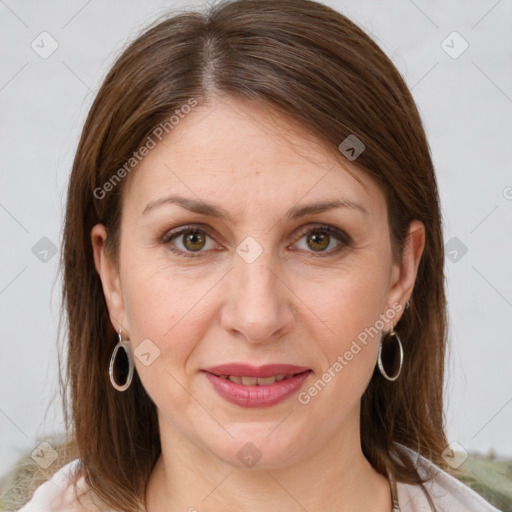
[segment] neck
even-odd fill
[[[224,512],[228,510],[242,510],[250,512],[266,512],[273,510],[320,512],[354,512],[362,510],[369,512],[389,512],[393,509],[388,479],[376,472],[361,451],[359,429],[353,429],[349,436],[341,436],[317,450],[310,456],[286,465],[263,469],[235,467],[220,460],[209,452],[198,447],[166,425],[161,431],[162,453],[151,474],[146,491],[146,512],[177,510],[193,512]]]

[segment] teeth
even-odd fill
[[[277,376],[270,376],[272,377],[260,378],[262,377],[258,378],[257,377],[258,385],[262,386],[274,384],[276,381],[277,383]]]
[[[247,385],[257,385],[264,386],[274,384],[275,382],[279,382],[287,378],[293,377],[293,373],[288,375],[278,375],[264,378],[260,377],[234,376],[222,375],[219,377],[225,380],[229,380],[234,383],[238,384]]]

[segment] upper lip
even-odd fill
[[[203,370],[218,376],[224,375],[231,376],[263,377],[270,377],[278,375],[288,375],[301,373],[310,370],[310,368],[287,364],[270,364],[257,367],[242,363],[230,363],[206,368]]]

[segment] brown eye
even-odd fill
[[[182,234],[182,241],[185,248],[191,251],[199,251],[205,246],[206,242],[206,238],[204,234],[198,231],[188,232],[188,234]]]
[[[181,256],[199,256],[203,253],[215,248],[216,244],[210,235],[202,229],[190,227],[172,231],[163,236],[161,241],[168,246],[171,251]]]
[[[330,236],[327,234],[319,232],[315,232],[317,233],[312,233],[307,236],[307,242],[309,245],[309,247],[315,251],[323,251],[329,246],[330,240]]]
[[[342,250],[343,248],[351,245],[351,238],[343,231],[331,225],[320,225],[302,232],[302,235],[295,244],[299,249],[310,253],[315,253],[319,256],[324,256],[332,255]]]

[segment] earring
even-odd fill
[[[380,343],[378,357],[378,366],[381,373],[387,380],[392,381],[397,380],[401,372],[403,363],[403,349],[401,341],[398,335],[392,326],[388,334],[382,337]],[[395,348],[390,348],[390,341],[396,340],[398,346],[398,350]],[[390,371],[391,374],[385,369],[383,361],[385,361],[386,365]]]
[[[134,365],[131,350],[131,346],[129,340],[122,341],[121,328],[118,335],[119,339],[112,353],[109,366],[109,375],[112,386],[119,391],[124,391],[128,389],[132,381]]]

